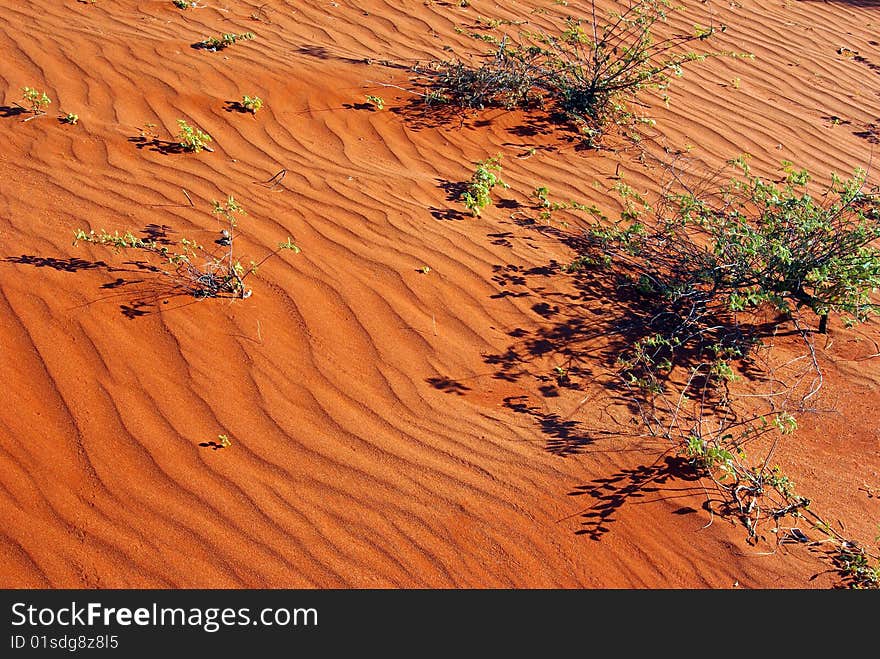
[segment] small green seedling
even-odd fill
[[[26,109],[32,113],[34,117],[40,115],[45,114],[45,109],[51,102],[51,100],[45,93],[29,87],[23,87],[23,99],[30,106]]]
[[[253,96],[243,95],[242,105],[253,114],[255,114],[263,107],[263,102],[261,98],[257,96]]]
[[[177,121],[180,130],[177,136],[177,141],[180,147],[186,151],[197,153],[203,150],[212,150],[205,144],[213,139],[206,133],[195,127],[191,126],[183,119],[178,119]]]
[[[505,188],[509,188],[508,184],[504,182],[496,172],[501,172],[500,158],[501,154],[477,163],[477,167],[461,196],[462,201],[474,216],[480,216],[481,210],[492,203],[490,192],[497,185]]]
[[[177,7],[181,9],[196,8],[198,7],[196,0],[173,0],[173,4]]]
[[[62,122],[72,125],[77,125],[79,118],[77,114],[69,113],[64,116],[61,119]]]
[[[218,437],[220,447],[225,448],[229,447],[232,443],[227,434],[219,434]]]
[[[418,269],[419,272],[423,274],[427,274],[431,272],[431,268],[427,265],[424,265],[419,268]]]
[[[380,111],[384,109],[384,99],[381,97],[373,95],[366,95],[367,101],[376,107]]]

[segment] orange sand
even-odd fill
[[[25,85],[44,89],[53,100],[47,117],[0,116],[0,376],[6,390],[0,414],[0,574],[6,587],[356,587],[827,588],[838,582],[821,550],[803,546],[747,545],[744,527],[706,512],[704,484],[685,477],[662,443],[617,434],[598,385],[546,395],[546,377],[560,361],[552,351],[529,357],[524,344],[559,323],[559,314],[591,312],[574,298],[569,280],[541,268],[573,257],[557,239],[510,220],[512,211],[496,204],[477,218],[462,215],[441,184],[468,179],[474,162],[501,152],[508,189],[499,198],[523,202],[537,185],[548,185],[556,196],[613,204],[592,182],[608,185],[618,163],[634,187],[657,192],[659,168],[637,162],[635,151],[578,151],[558,132],[528,127],[524,113],[488,110],[459,125],[420,121],[408,108],[407,82],[406,65],[478,47],[454,28],[484,17],[522,18],[544,2],[433,2],[240,0],[182,12],[166,0],[97,1],[18,0],[0,5],[0,104],[11,108]],[[686,152],[693,166],[712,168],[746,150],[764,172],[786,158],[820,174],[868,165],[880,131],[880,10],[869,3],[743,0],[715,5],[716,20],[729,26],[714,47],[755,53],[755,60],[713,59],[691,66],[671,90],[670,109],[653,102],[657,136],[645,145],[650,155]],[[880,520],[877,323],[848,330],[833,320],[829,347],[821,346],[825,408],[782,447],[777,459],[819,511],[856,539],[870,541]],[[74,227],[133,231],[165,225],[170,236],[212,241],[218,228],[209,203],[230,193],[246,207],[239,252],[257,260],[290,234],[304,251],[272,259],[255,276],[250,300],[197,300],[176,296],[129,255],[71,242]],[[167,155],[135,141],[148,122],[168,140],[182,117],[213,135],[213,153]],[[210,35],[251,30],[258,38],[213,54],[189,46]],[[247,93],[267,103],[255,117],[226,109]],[[707,4],[686,1],[694,13],[675,17],[676,24],[706,21]],[[360,107],[366,94],[381,95],[388,107],[380,112]],[[77,127],[56,122],[57,112],[79,114]],[[205,445],[226,433],[233,445],[219,451]],[[275,188],[260,184],[282,170],[287,173]],[[499,366],[497,355],[514,356],[513,368]]]

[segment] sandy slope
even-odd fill
[[[465,123],[442,124],[408,110],[411,95],[384,84],[407,85],[406,65],[475,47],[454,29],[480,16],[523,17],[542,3],[347,2],[227,1],[183,12],[164,1],[25,0],[0,6],[0,99],[7,108],[0,119],[0,371],[6,394],[0,413],[1,575],[6,587],[492,587],[781,588],[828,587],[836,582],[820,552],[801,547],[748,546],[743,528],[704,511],[704,485],[686,478],[660,442],[623,437],[598,385],[551,392],[546,383],[561,358],[549,337],[567,314],[603,314],[577,298],[571,283],[546,267],[571,260],[571,250],[497,206],[471,219],[445,189],[469,176],[474,161],[502,152],[510,206],[543,183],[560,195],[611,204],[592,182],[608,185],[618,162],[634,185],[656,191],[658,169],[629,150],[615,154],[578,151],[561,136],[520,113],[490,110]],[[880,9],[869,2],[743,2],[713,8],[728,27],[717,47],[755,53],[756,60],[712,60],[693,66],[672,90],[671,108],[654,107],[658,136],[645,147],[654,159],[685,150],[692,166],[711,168],[746,150],[766,172],[786,158],[824,174],[868,164],[880,125]],[[878,431],[877,325],[848,330],[836,323],[823,359],[827,407],[779,456],[802,490],[855,538],[869,540],[880,517]],[[74,227],[149,230],[211,242],[219,229],[209,203],[229,193],[246,207],[240,253],[258,260],[290,234],[304,251],[269,260],[254,279],[250,300],[197,300],[177,295],[141,261],[71,242]],[[166,154],[138,138],[147,123],[169,140],[182,117],[213,135],[213,153]],[[49,116],[24,123],[12,107],[24,85],[45,89],[53,101]],[[250,30],[258,37],[215,54],[189,47],[210,34]],[[255,118],[229,109],[244,94],[258,94],[267,104]],[[380,113],[363,106],[365,94],[381,94],[389,107]],[[679,24],[708,20],[706,4],[698,7]],[[56,122],[57,111],[78,113],[76,127]],[[221,451],[205,445],[221,433],[234,443]],[[279,185],[261,184],[284,170]]]

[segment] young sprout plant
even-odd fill
[[[61,116],[61,121],[68,124],[73,125],[77,124],[79,118],[77,114],[72,113],[68,113],[62,117]]]
[[[139,238],[129,231],[123,234],[117,232],[76,230],[74,244],[81,242],[110,247],[117,251],[124,250],[139,250],[156,256],[164,262],[163,274],[171,279],[180,290],[197,298],[227,297],[246,299],[253,293],[245,284],[246,279],[257,271],[262,264],[283,250],[299,253],[300,249],[289,237],[272,252],[258,262],[251,261],[246,268],[235,255],[234,246],[239,216],[246,215],[246,211],[230,194],[225,201],[213,201],[212,213],[222,221],[224,226],[216,243],[222,250],[210,250],[194,240],[182,238],[176,247],[163,244],[153,239]]]
[[[481,210],[492,203],[490,193],[496,185],[506,188],[510,188],[508,184],[503,181],[497,173],[501,171],[500,159],[502,155],[499,155],[477,163],[477,167],[461,196],[462,201],[474,216],[480,216]]]
[[[203,150],[213,151],[206,143],[212,141],[212,138],[206,133],[195,127],[191,126],[183,119],[178,119],[179,132],[176,139],[179,146],[186,151],[197,153]]]
[[[242,106],[255,115],[263,106],[263,100],[257,96],[253,96],[243,95]]]
[[[374,106],[380,111],[384,109],[384,99],[381,97],[373,95],[366,95],[366,100]]]
[[[33,115],[23,121],[28,121],[46,113],[45,108],[52,102],[45,92],[42,92],[30,87],[23,87],[23,99],[29,107],[19,106],[28,111]]]

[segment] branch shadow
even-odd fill
[[[875,122],[867,123],[862,126],[860,130],[853,131],[853,135],[865,140],[871,144],[880,144],[880,118]]]
[[[138,149],[146,149],[166,155],[181,154],[186,151],[179,143],[166,140],[162,140],[158,138],[150,138],[139,136],[128,137],[128,141],[135,144]]]
[[[575,535],[584,535],[597,542],[611,530],[610,524],[616,520],[616,516],[623,506],[636,500],[642,500],[648,495],[658,493],[662,484],[664,493],[670,491],[668,485],[681,483],[682,487],[676,490],[684,497],[702,492],[702,488],[696,485],[699,480],[685,459],[678,457],[667,456],[652,464],[623,469],[608,477],[598,478],[584,485],[578,486],[567,494],[571,497],[590,497],[594,502],[587,509],[579,514],[582,528],[575,531]],[[696,509],[686,506],[676,510],[675,514],[683,515],[696,513]],[[705,509],[711,508],[711,501],[707,500],[704,504]]]
[[[227,112],[232,113],[247,114],[251,111],[239,101],[225,101],[223,109]]]
[[[433,206],[428,208],[431,215],[435,220],[442,221],[461,221],[466,220],[472,217],[472,215],[456,209],[443,209]]]
[[[2,259],[2,262],[29,265],[38,268],[47,268],[59,271],[74,273],[82,270],[99,269],[104,269],[108,271],[112,271],[116,270],[103,261],[90,261],[74,257],[66,258],[44,257],[23,254],[18,256],[10,256]]]
[[[3,105],[5,106],[0,106],[0,118],[7,118],[16,117],[20,115],[29,112],[22,107],[16,106],[7,106]]]
[[[222,444],[212,440],[213,441],[208,441],[199,443],[199,446],[205,448],[210,448],[215,451],[225,448]]]
[[[457,381],[444,377],[432,377],[424,380],[433,387],[441,391],[461,396],[466,392],[471,390],[471,388]]]
[[[358,102],[356,103],[344,103],[342,106],[344,109],[375,112],[379,110],[371,103],[363,102]]]
[[[166,271],[144,259],[130,259],[122,262],[122,267],[115,267],[102,260],[92,261],[76,257],[62,258],[23,254],[0,259],[0,263],[30,266],[36,268],[46,268],[60,272],[73,273],[92,270],[101,270],[109,274],[132,273],[128,276],[117,276],[99,286],[101,290],[111,292],[99,300],[106,300],[121,296],[125,300],[119,304],[120,313],[131,320],[157,312],[161,305],[168,304],[171,299],[183,297],[192,298],[187,304],[199,301],[194,291],[168,277]],[[141,232],[144,237],[161,245],[169,245],[173,242],[167,236],[172,232],[169,226],[152,223],[145,226]]]

